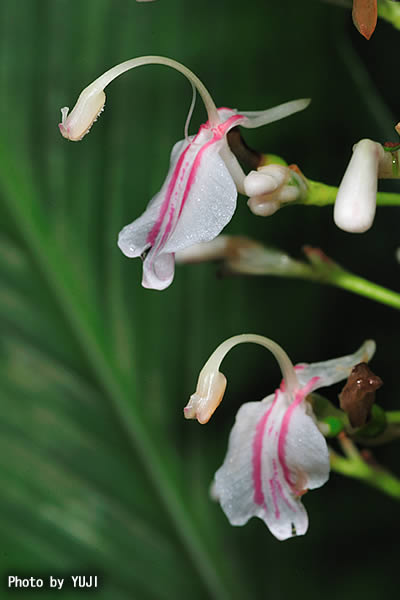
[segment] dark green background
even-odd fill
[[[2,598],[77,598],[86,592],[6,592],[6,574],[61,577],[79,573],[100,574],[100,588],[91,596],[109,600],[308,598],[378,598],[397,594],[398,505],[374,490],[333,475],[327,486],[304,497],[311,521],[308,535],[282,543],[275,540],[260,520],[252,520],[245,528],[231,528],[221,510],[208,497],[209,482],[223,460],[230,428],[239,405],[271,394],[280,377],[273,359],[259,348],[242,346],[223,363],[229,386],[223,404],[207,427],[183,420],[182,411],[207,355],[226,337],[247,331],[266,335],[281,343],[295,362],[322,360],[354,351],[365,338],[373,337],[379,346],[372,367],[386,382],[378,397],[385,408],[397,407],[398,317],[394,310],[334,289],[275,278],[216,278],[214,265],[177,267],[174,285],[161,293],[140,288],[141,262],[125,259],[115,244],[118,231],[141,213],[164,179],[173,142],[181,138],[190,98],[190,86],[181,75],[155,65],[128,73],[108,87],[105,113],[81,144],[66,143],[58,133],[59,107],[73,104],[82,88],[113,64],[144,54],[162,54],[183,62],[202,79],[218,104],[255,111],[305,95],[314,99],[307,111],[267,127],[245,132],[246,141],[260,150],[276,153],[299,165],[308,177],[338,185],[355,142],[364,137],[396,141],[393,125],[400,119],[396,76],[392,67],[400,34],[382,21],[369,44],[352,27],[350,11],[317,1],[161,0],[144,5],[131,0],[3,0],[0,7],[0,382],[0,550]],[[242,197],[228,231],[249,235],[300,257],[303,243],[319,246],[347,268],[389,287],[397,288],[400,268],[393,256],[398,245],[398,208],[379,209],[374,228],[362,236],[346,234],[334,227],[331,208],[292,207],[264,220],[252,215]],[[378,459],[396,470],[396,445],[375,451]],[[191,126],[192,132],[206,117],[199,100]]]

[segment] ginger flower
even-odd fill
[[[231,219],[236,208],[237,192],[244,193],[244,172],[228,146],[226,136],[230,129],[239,125],[249,128],[258,127],[280,119],[305,108],[310,101],[303,99],[289,102],[267,110],[250,112],[224,108],[217,109],[208,91],[199,79],[183,65],[173,60],[158,56],[146,56],[126,61],[110,69],[82,91],[74,108],[70,114],[68,108],[61,109],[62,121],[59,126],[62,135],[71,141],[78,141],[87,133],[103,108],[105,101],[104,88],[119,75],[130,69],[147,64],[162,64],[173,68],[185,75],[202,97],[208,116],[207,122],[201,126],[197,134],[176,143],[171,152],[170,165],[165,181],[160,190],[152,199],[143,214],[119,233],[118,246],[127,257],[143,257],[143,274],[142,285],[147,288],[162,290],[170,285],[174,276],[174,254],[196,243],[209,241],[215,238]]]
[[[201,424],[208,421],[224,395],[226,379],[219,369],[220,364],[228,351],[238,344],[248,342],[260,344],[272,352],[280,365],[283,377],[280,387],[262,401],[246,403],[240,408],[230,435],[228,450],[223,464],[216,473],[212,491],[232,525],[243,525],[253,516],[263,520],[274,536],[280,540],[306,533],[308,526],[308,515],[300,499],[308,490],[320,487],[328,480],[330,467],[328,448],[324,437],[320,431],[308,397],[316,389],[333,384],[347,378],[355,365],[369,360],[374,353],[375,343],[367,340],[355,354],[323,362],[293,366],[288,356],[278,344],[262,336],[247,334],[228,339],[215,350],[200,373],[196,393],[192,395],[184,411],[185,417],[190,419],[197,418]]]

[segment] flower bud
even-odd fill
[[[264,195],[250,197],[247,203],[252,213],[257,216],[264,216],[262,217],[270,216],[276,212],[280,207],[280,202],[272,199],[266,194]]]
[[[254,215],[261,216],[269,216],[275,213],[283,204],[295,201],[300,199],[305,187],[301,175],[294,169],[283,165],[273,164],[259,167],[257,171],[251,171],[246,177],[244,181],[244,191],[250,196],[247,204]]]
[[[280,165],[273,164],[261,167],[256,171],[251,171],[246,177],[244,181],[244,186],[245,192],[249,197],[263,195],[272,193],[284,184],[290,176],[290,172],[287,167]]]
[[[273,214],[284,204],[298,200],[301,192],[297,186],[291,185],[283,185],[273,193],[250,197],[247,203],[252,213],[258,216],[269,216]]]
[[[338,190],[334,211],[334,221],[339,228],[345,231],[353,233],[361,233],[367,231],[372,225],[375,216],[377,185],[379,162],[384,158],[384,151],[381,145],[369,139],[363,139],[353,147],[353,154]]]

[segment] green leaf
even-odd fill
[[[108,20],[114,18],[111,2],[100,0],[80,5],[82,21],[74,31],[66,26],[60,13],[69,11],[69,2],[27,2],[22,20],[13,3],[3,5],[3,44],[7,45],[7,24],[19,18],[19,32],[27,48],[39,34],[34,63],[23,53],[18,82],[14,76],[16,56],[4,53],[2,65],[14,104],[11,119],[0,122],[0,185],[5,226],[0,242],[0,315],[2,334],[0,348],[1,400],[0,479],[3,491],[0,506],[0,529],[6,553],[5,571],[47,573],[63,576],[84,572],[99,574],[103,598],[204,598],[205,594],[218,599],[242,597],[221,548],[216,530],[203,528],[191,505],[191,490],[184,480],[186,468],[179,455],[171,423],[182,419],[183,395],[166,411],[168,386],[162,383],[163,368],[157,358],[169,348],[167,327],[164,345],[159,338],[164,324],[163,315],[142,317],[145,304],[158,304],[162,298],[150,299],[139,287],[139,265],[128,263],[115,246],[117,231],[134,215],[124,206],[129,172],[129,141],[117,112],[130,110],[123,92],[113,104],[116,125],[110,131],[106,123],[81,146],[64,143],[55,124],[58,108],[91,78],[113,62],[103,32]],[[71,33],[82,39],[86,20],[91,24],[85,47],[79,46],[84,58],[80,69],[67,69],[68,77],[59,77],[62,65],[79,60]],[[121,58],[125,58],[131,29],[124,21],[118,36]],[[54,54],[48,55],[48,44],[54,45]],[[178,357],[171,356],[175,369]],[[170,298],[180,292],[171,290]]]

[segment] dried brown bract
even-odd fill
[[[352,427],[361,427],[366,424],[370,416],[370,412],[375,399],[375,393],[383,384],[381,378],[373,373],[366,363],[362,362],[354,367],[339,397],[340,402],[340,406],[348,415]]]

